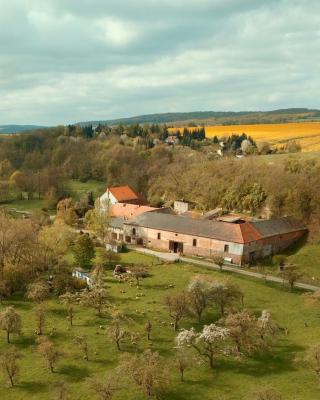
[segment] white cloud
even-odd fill
[[[31,123],[52,124],[87,119],[108,118],[153,112],[232,109],[237,110],[299,106],[320,107],[318,96],[320,81],[318,74],[320,37],[320,2],[313,0],[270,0],[266,3],[258,0],[229,1],[203,0],[107,0],[10,0],[0,0],[1,13],[0,18],[0,123]]]

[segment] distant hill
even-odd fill
[[[304,121],[313,121],[320,120],[320,110],[303,108],[291,108],[289,109],[282,109],[271,111],[260,111],[256,112],[252,111],[230,112],[203,111],[195,112],[167,113],[153,114],[137,116],[132,117],[107,120],[99,120],[78,122],[82,126],[103,124],[114,125],[122,124],[124,125],[141,124],[164,123],[175,126],[189,124],[221,125],[226,124],[246,124],[269,123],[278,123]]]
[[[0,135],[3,134],[10,134],[23,132],[33,130],[44,128],[43,126],[33,125],[0,125]]]

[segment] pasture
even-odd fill
[[[281,392],[283,400],[317,400],[320,395],[320,387],[316,376],[304,362],[305,352],[311,344],[318,343],[320,323],[318,310],[305,305],[303,293],[299,291],[290,292],[287,288],[234,276],[230,278],[240,286],[244,293],[244,306],[258,314],[263,310],[268,309],[281,326],[288,329],[289,334],[280,336],[271,353],[261,356],[237,359],[226,357],[219,357],[213,370],[208,369],[206,364],[195,364],[185,373],[185,382],[181,383],[173,362],[175,352],[174,333],[167,310],[164,306],[163,300],[166,295],[185,288],[192,276],[202,274],[218,279],[229,275],[185,264],[158,265],[156,259],[131,252],[122,255],[122,263],[143,263],[152,276],[143,281],[140,289],[125,282],[119,283],[113,279],[111,269],[105,269],[104,283],[110,294],[110,303],[120,309],[134,321],[132,329],[143,336],[136,347],[129,343],[124,344],[122,351],[118,351],[108,337],[107,332],[110,321],[109,310],[105,309],[103,317],[99,318],[93,309],[76,305],[74,325],[71,329],[67,323],[65,306],[55,299],[46,301],[48,312],[45,333],[52,334],[51,338],[62,354],[52,375],[44,366],[43,361],[36,350],[36,343],[34,311],[35,304],[18,295],[4,302],[0,309],[8,305],[14,305],[23,318],[23,332],[21,336],[12,336],[12,343],[22,353],[20,378],[16,387],[10,389],[2,375],[0,379],[1,399],[10,400],[45,400],[53,398],[53,385],[64,381],[69,388],[71,400],[98,399],[90,387],[90,378],[103,378],[105,374],[115,370],[122,354],[139,352],[146,348],[151,348],[159,353],[163,360],[163,365],[170,373],[171,380],[161,398],[166,400],[201,399],[246,400],[251,393],[264,387],[272,387]],[[120,378],[120,391],[115,393],[114,400],[141,400],[146,398],[137,387],[128,383],[122,374]],[[89,361],[86,361],[73,343],[74,335],[86,335],[89,345]],[[216,321],[218,317],[217,310],[211,306],[204,316],[204,324]],[[182,321],[181,328],[195,327],[198,331],[200,327],[195,318],[191,316]],[[144,326],[148,318],[152,324],[151,341],[148,342],[144,333]],[[5,333],[0,331],[0,352],[7,348]]]

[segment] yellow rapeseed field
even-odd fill
[[[279,146],[291,140],[296,140],[301,146],[303,151],[320,151],[320,122],[301,122],[297,123],[269,124],[243,125],[210,126],[205,127],[207,137],[226,137],[235,134],[240,134],[245,133],[256,141],[266,141],[271,144]],[[182,130],[184,128],[178,128]]]

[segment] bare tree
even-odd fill
[[[10,295],[10,291],[9,282],[5,281],[6,280],[1,280],[0,283],[0,304],[3,304],[3,301]]]
[[[311,369],[314,371],[318,378],[320,378],[320,344],[318,343],[310,348],[306,356],[306,360]]]
[[[244,309],[243,311],[231,314],[228,315],[225,321],[225,325],[229,331],[229,335],[235,344],[236,355],[247,354],[251,354],[260,349],[264,343],[261,337],[258,327],[256,318],[254,314]]]
[[[152,397],[157,395],[168,383],[169,379],[165,368],[163,368],[159,354],[150,350],[146,350],[141,354],[137,354],[133,356],[129,355],[125,355],[122,359],[120,369],[139,386],[147,397]]]
[[[190,306],[191,310],[197,317],[199,322],[201,322],[201,318],[204,311],[207,307],[209,302],[209,288],[210,286],[208,281],[204,277],[200,276],[195,276],[189,284],[187,289],[188,293],[188,299]]]
[[[81,303],[84,305],[94,308],[97,312],[98,316],[102,317],[102,310],[104,306],[108,304],[108,300],[109,298],[107,290],[100,286],[96,285],[90,289],[87,290],[82,292],[81,297]]]
[[[69,389],[68,391],[68,386],[65,381],[61,381],[56,383],[52,386],[52,393],[53,391],[52,400],[67,400],[71,398],[68,395]]]
[[[126,339],[131,338],[131,334],[128,329],[128,324],[130,324],[130,320],[123,314],[117,310],[112,313],[112,319],[108,332],[110,339],[114,342],[116,346],[119,351],[121,350],[121,345]]]
[[[13,334],[20,334],[22,324],[20,315],[15,311],[14,307],[10,306],[11,307],[8,307],[0,313],[0,328],[6,332],[7,338],[7,343],[10,343],[10,335]]]
[[[248,400],[281,400],[282,398],[281,394],[277,391],[271,388],[267,388],[269,389],[263,389],[257,392],[250,396],[249,396]]]
[[[0,362],[2,369],[3,373],[8,377],[12,388],[14,386],[15,380],[16,379],[20,369],[18,364],[18,360],[21,358],[21,354],[18,352],[16,348],[12,347],[7,350],[3,352],[0,358]]]
[[[68,319],[71,327],[72,325],[73,327],[74,311],[74,305],[78,302],[79,298],[79,296],[75,294],[68,292],[66,292],[66,293],[60,296],[62,303],[66,305],[67,312],[68,314]]]
[[[225,262],[223,257],[219,256],[214,256],[213,258],[213,262],[217,265],[219,266],[220,272],[222,272],[224,263]]]
[[[33,301],[35,301],[39,303],[43,301],[49,297],[50,291],[49,285],[46,282],[39,280],[28,285],[27,292],[27,298]]]
[[[225,281],[215,281],[211,283],[209,297],[217,306],[220,311],[221,316],[224,316],[226,307],[233,305],[237,301],[241,300],[242,296],[242,292],[238,285],[234,284],[229,280]]]
[[[114,376],[108,375],[101,379],[94,379],[90,381],[90,386],[93,391],[99,396],[100,400],[112,400],[113,396],[116,391],[120,390],[120,388],[117,384],[117,378]]]
[[[84,336],[75,336],[74,341],[74,342],[78,347],[79,349],[83,354],[84,359],[87,361],[89,360],[89,346],[87,340],[88,339]]]
[[[175,367],[178,371],[180,375],[180,381],[183,382],[184,380],[184,375],[186,370],[191,367],[193,363],[195,358],[193,357],[189,354],[189,350],[186,348],[178,348],[176,354],[174,358],[174,365]]]
[[[185,317],[189,315],[188,301],[188,297],[184,291],[182,291],[182,292],[166,296],[165,299],[165,304],[168,308],[169,314],[173,321],[174,330],[177,331],[179,327],[179,323],[183,317]]]
[[[139,267],[138,266],[134,267],[131,267],[130,270],[131,276],[136,280],[136,284],[138,288],[139,287],[141,282],[141,279],[143,279],[147,278],[151,276],[149,272],[143,267]]]
[[[36,332],[38,335],[42,335],[44,329],[47,311],[46,307],[42,304],[40,304],[36,307],[35,311],[36,325]]]
[[[303,275],[297,266],[292,264],[289,264],[284,267],[283,271],[280,272],[280,276],[281,276],[284,282],[287,281],[289,285],[291,290],[293,290],[295,284]]]
[[[56,347],[52,341],[50,341],[47,337],[43,337],[39,339],[38,344],[38,351],[45,361],[51,373],[55,372],[54,371],[54,367],[57,361],[61,354],[60,354],[56,348]]]
[[[150,341],[150,336],[152,329],[152,325],[149,319],[145,325],[145,330],[147,334],[147,340]]]

